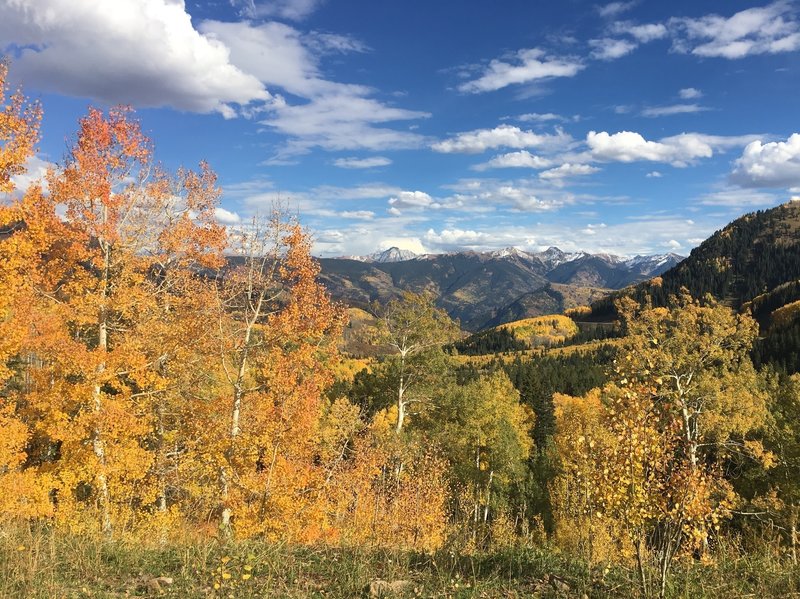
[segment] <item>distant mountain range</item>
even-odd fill
[[[435,294],[438,305],[460,321],[464,330],[475,331],[521,318],[561,312],[567,308],[594,300],[615,290],[658,275],[681,261],[683,257],[673,254],[627,258],[604,254],[568,253],[554,247],[537,253],[511,248],[488,252],[470,251],[419,255],[394,247],[371,255],[321,259],[321,278],[334,298],[353,306],[364,307],[374,301],[385,302],[407,290],[418,292],[427,291]]]

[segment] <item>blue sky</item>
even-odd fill
[[[44,105],[43,143],[29,173],[34,176],[49,162],[59,162],[87,105],[132,104],[156,146],[157,157],[170,168],[207,159],[218,173],[224,192],[220,221],[236,227],[281,201],[313,231],[317,255],[365,254],[394,245],[419,252],[509,247],[600,251],[624,255],[673,251],[683,254],[738,215],[800,197],[800,1],[766,3],[731,1],[542,2],[309,0],[0,0],[0,46],[12,60],[12,77]]]

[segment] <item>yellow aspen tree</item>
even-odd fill
[[[440,549],[447,534],[449,493],[447,464],[434,446],[399,441],[396,434],[394,420],[382,411],[352,440],[352,451],[329,491],[332,519],[340,543],[347,546],[369,546],[430,552]],[[395,468],[399,458],[405,465],[403,469]]]
[[[593,395],[599,398],[597,422],[593,430],[581,435],[558,433],[557,438],[565,468],[564,476],[580,472],[587,505],[598,517],[617,527],[635,549],[643,592],[664,594],[670,566],[675,555],[697,553],[706,556],[707,539],[730,513],[736,499],[730,484],[722,475],[721,460],[734,453],[765,454],[758,443],[746,436],[761,427],[766,419],[766,402],[748,354],[757,330],[752,319],[709,301],[706,306],[685,296],[668,308],[640,308],[630,303],[620,305],[627,336],[621,345],[613,379],[614,383]],[[654,577],[650,577],[650,555],[657,566]],[[570,427],[561,415],[560,428]]]
[[[32,299],[32,287],[25,274],[31,267],[31,260],[47,247],[44,231],[32,231],[26,228],[24,214],[19,201],[5,203],[3,196],[15,191],[13,176],[25,173],[25,163],[34,153],[39,137],[39,127],[42,113],[39,104],[29,102],[20,90],[8,96],[8,63],[0,59],[0,432],[0,520],[7,518],[32,518],[49,514],[51,510],[47,491],[36,471],[23,468],[27,458],[25,450],[33,434],[29,423],[21,412],[17,399],[19,390],[26,384],[19,363],[23,360],[22,349],[28,324],[21,316]],[[40,189],[35,187],[29,191],[29,197],[40,195]]]
[[[115,522],[136,517],[142,508],[159,502],[163,505],[163,480],[158,491],[151,476],[164,452],[158,441],[159,420],[158,403],[172,383],[165,382],[176,343],[160,343],[152,335],[160,330],[154,319],[174,324],[169,298],[183,295],[177,284],[207,259],[219,263],[225,234],[212,218],[217,195],[210,170],[202,165],[200,173],[183,172],[173,181],[153,165],[150,144],[127,108],[114,108],[106,115],[93,108],[81,121],[75,144],[62,167],[49,172],[49,195],[30,193],[17,205],[27,233],[19,241],[39,231],[48,251],[39,251],[27,276],[33,288],[31,304],[18,315],[29,320],[24,348],[36,361],[25,373],[29,383],[23,398],[46,454],[39,457],[40,468],[55,478],[53,493],[58,518],[77,523],[84,506],[95,506],[102,533],[111,535]],[[55,214],[58,205],[66,207],[63,218]]]
[[[315,500],[317,487],[324,478],[324,467],[316,462],[323,405],[322,394],[331,381],[336,355],[336,340],[343,324],[343,311],[332,304],[326,291],[316,280],[320,268],[310,255],[310,240],[298,225],[287,221],[277,212],[266,226],[256,223],[243,229],[241,236],[233,241],[233,249],[240,253],[231,258],[232,265],[218,281],[216,320],[220,385],[215,401],[199,401],[195,411],[199,418],[195,446],[198,462],[206,468],[201,478],[218,491],[208,498],[210,511],[217,513],[224,535],[235,531],[240,537],[260,533],[273,537],[308,540],[321,533],[323,514]]]
[[[401,299],[392,300],[384,307],[376,306],[377,320],[374,338],[375,343],[388,346],[394,353],[388,358],[391,375],[396,379],[395,400],[397,417],[395,429],[398,434],[402,431],[410,408],[414,403],[429,402],[430,398],[425,396],[424,389],[428,372],[427,368],[430,350],[438,348],[456,339],[459,330],[458,326],[443,309],[435,308],[432,295],[405,292]]]

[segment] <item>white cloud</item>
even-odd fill
[[[720,57],[730,59],[737,59],[756,54],[773,54],[800,50],[800,27],[798,23],[796,5],[792,1],[780,0],[766,6],[751,8],[738,12],[728,18],[713,14],[694,19],[690,18],[672,18],[669,23],[673,36],[673,48],[677,51],[707,57]]]
[[[391,214],[396,215],[402,214],[404,210],[412,209],[419,209],[431,207],[435,208],[439,206],[428,193],[420,191],[402,191],[388,200],[390,206],[389,210]]]
[[[600,16],[606,18],[612,18],[630,10],[636,5],[637,1],[631,1],[627,2],[617,1],[596,8]]]
[[[642,115],[646,117],[654,117],[669,116],[679,114],[687,114],[708,111],[709,108],[696,104],[676,104],[672,105],[649,107],[642,110]]]
[[[701,98],[704,94],[699,90],[690,86],[689,88],[684,88],[679,91],[679,97],[684,100],[697,99]]]
[[[800,134],[795,133],[785,141],[763,143],[759,141],[754,141],[745,148],[742,155],[736,162],[730,178],[733,182],[744,187],[788,187],[800,186]]]
[[[487,170],[493,168],[524,168],[539,169],[548,168],[553,165],[553,160],[532,154],[526,150],[514,152],[499,155],[484,163],[479,164],[473,167],[474,170],[481,171]]]
[[[235,212],[229,211],[226,209],[218,206],[215,210],[215,217],[220,223],[228,225],[237,224],[241,222],[241,217]]]
[[[780,200],[776,195],[769,193],[759,192],[743,189],[726,189],[703,195],[699,199],[699,203],[706,206],[729,207],[740,211],[756,207],[776,205]]]
[[[474,93],[480,93],[498,90],[511,85],[529,83],[559,77],[572,77],[585,67],[577,58],[561,58],[549,56],[541,49],[521,49],[515,54],[513,63],[497,59],[493,59],[483,70],[483,74],[478,78],[461,84],[458,89],[463,92]]]
[[[591,57],[599,60],[613,60],[631,53],[637,46],[637,44],[624,39],[603,38],[590,40],[589,43],[592,48]]]
[[[504,224],[480,226],[443,226],[429,229],[423,236],[425,242],[433,251],[452,251],[466,248],[481,251],[512,246],[530,251],[542,251],[553,245],[569,252],[582,251],[627,256],[661,253],[667,248],[672,248],[671,242],[677,240],[682,246],[680,253],[701,242],[710,234],[728,221],[727,215],[723,221],[712,220],[699,224],[688,222],[677,215],[655,214],[613,224],[601,224],[575,225],[568,222],[556,223],[538,222],[535,227]]]
[[[279,22],[239,22],[203,21],[195,28],[182,0],[118,0],[109,3],[92,0],[38,0],[34,3],[0,0],[0,45],[19,47],[12,74],[29,85],[48,91],[95,99],[107,103],[124,103],[139,106],[169,106],[190,112],[218,112],[227,117],[266,114],[262,123],[291,139],[271,160],[272,164],[288,164],[292,157],[318,147],[329,150],[404,148],[421,147],[426,139],[418,134],[393,128],[386,124],[428,117],[428,113],[398,108],[374,98],[372,88],[327,80],[321,73],[319,62],[324,54],[365,51],[363,44],[343,35],[317,32],[305,33]],[[288,1],[248,4],[262,16],[278,14],[298,16],[314,2]]]
[[[567,120],[565,117],[554,113],[527,113],[518,116],[516,119],[522,122],[535,122],[540,123],[552,121],[559,122],[563,122]]]
[[[573,202],[574,198],[571,194],[542,185],[537,185],[535,180],[527,179],[508,181],[489,179],[463,179],[448,187],[457,192],[442,203],[445,209],[476,213],[491,212],[500,207],[509,207],[512,211],[527,212],[546,212],[553,211]]]
[[[652,171],[648,173],[647,173],[646,177],[651,178],[659,178],[664,177],[662,173],[658,171]]]
[[[331,54],[364,53],[370,49],[362,41],[347,35],[336,34],[316,31],[312,31],[304,36],[305,44],[310,48],[321,54]]]
[[[539,178],[545,180],[561,180],[565,178],[576,176],[583,176],[593,174],[599,171],[601,169],[585,164],[579,164],[565,163],[560,166],[543,172],[539,174]]]
[[[558,128],[555,134],[538,134],[529,130],[522,130],[518,127],[507,125],[501,125],[493,129],[481,129],[459,134],[453,138],[441,141],[432,145],[433,150],[443,153],[479,153],[491,149],[505,147],[519,149],[530,147],[562,147],[567,145],[573,140],[570,136]]]
[[[668,241],[663,243],[662,245],[672,250],[679,250],[682,248],[682,244],[676,240],[672,239]]]
[[[182,2],[174,0],[116,0],[112,3],[93,0],[38,0],[34,2],[0,0],[0,43],[5,47],[12,45],[22,48],[14,60],[13,76],[35,88],[80,97],[88,97],[107,103],[125,103],[151,107],[169,106],[182,110],[205,113],[218,112],[226,116],[234,116],[234,105],[271,101],[272,97],[258,78],[232,63],[227,46],[195,30]]]
[[[614,28],[615,33],[619,34],[626,33],[632,36],[638,41],[642,43],[646,43],[667,37],[668,33],[667,27],[662,24],[647,24],[635,25],[631,23],[618,23]]]
[[[644,161],[663,162],[678,167],[684,167],[701,158],[711,158],[715,152],[745,145],[758,137],[754,135],[738,136],[715,136],[696,133],[686,133],[664,138],[659,141],[647,141],[640,133],[624,131],[613,134],[591,131],[587,135],[586,141],[593,157],[598,160],[623,162]]]
[[[392,164],[392,161],[388,158],[380,156],[373,156],[375,157],[359,158],[353,157],[334,159],[334,165],[341,168],[350,169],[365,169],[386,166]]]
[[[44,159],[37,155],[33,155],[27,159],[24,166],[25,172],[11,177],[11,181],[15,187],[14,196],[22,196],[33,183],[42,183],[43,187],[46,188],[45,176],[49,168],[56,165]]]
[[[305,101],[290,102],[282,98],[269,106],[268,114],[261,123],[289,137],[289,142],[269,162],[274,165],[292,163],[291,158],[317,147],[327,150],[374,150],[414,148],[423,145],[424,137],[410,131],[390,128],[384,124],[429,117],[428,113],[395,107],[370,97],[374,90],[365,86],[328,81],[321,76],[317,56],[308,48],[318,46],[321,39],[338,51],[361,51],[361,47],[348,43],[339,36],[304,35],[288,25],[272,22],[256,25],[249,22],[229,23],[208,20],[201,25],[204,32],[230,47],[231,60],[269,85],[277,86]]]
[[[323,2],[323,0],[277,0],[263,1],[259,2],[255,0],[231,0],[232,5],[241,7],[242,15],[251,18],[275,17],[292,20],[300,20],[305,18],[318,8]]]
[[[470,230],[456,229],[443,229],[437,233],[434,229],[430,229],[424,234],[424,239],[427,244],[443,249],[449,249],[482,248],[488,245],[492,245],[495,240],[491,234]]]
[[[277,154],[279,158],[306,153],[316,146],[326,150],[371,150],[406,149],[419,147],[426,141],[424,137],[416,133],[379,126],[381,124],[428,117],[427,113],[392,107],[374,99],[349,93],[318,96],[305,104],[277,106],[271,116],[260,122],[291,138],[285,149]]]
[[[339,213],[339,216],[350,219],[361,220],[371,220],[375,217],[375,213],[373,211],[363,210],[357,210],[355,211],[343,211]]]
[[[276,22],[269,22],[258,25],[254,25],[249,22],[225,22],[209,20],[200,23],[200,30],[207,38],[215,41],[227,49],[231,62],[244,71],[256,77],[268,86],[276,86],[295,96],[308,97],[330,91],[337,85],[321,78],[316,57],[309,52],[305,46],[302,34],[291,26]]]

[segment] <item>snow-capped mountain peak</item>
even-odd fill
[[[395,247],[391,247],[385,250],[376,252],[368,256],[369,261],[381,263],[400,262],[414,259],[418,255],[414,252],[409,250],[405,250]]]

